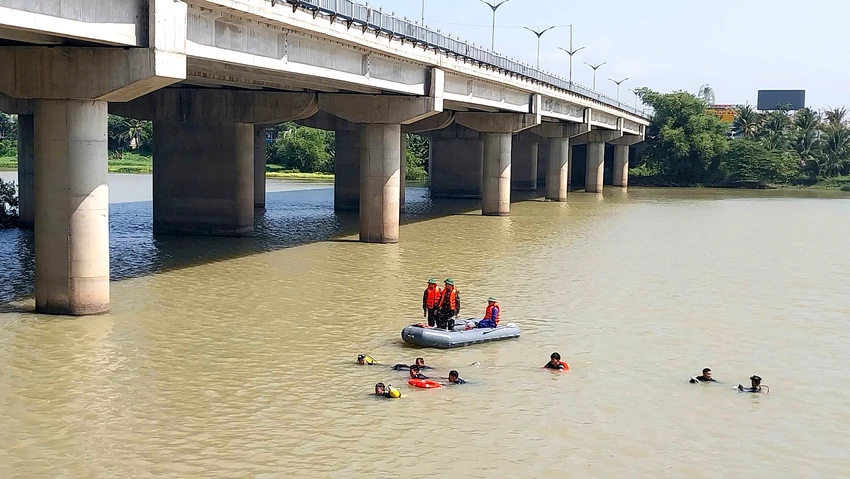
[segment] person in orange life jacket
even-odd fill
[[[438,306],[439,312],[437,318],[437,328],[452,330],[454,328],[454,318],[459,314],[461,306],[459,294],[458,290],[454,286],[453,281],[450,277],[445,280],[445,286]]]
[[[484,318],[478,322],[477,327],[480,328],[497,328],[500,320],[500,308],[494,297],[488,297],[488,305],[485,311]]]
[[[438,314],[438,307],[443,291],[437,284],[435,279],[432,278],[428,280],[428,285],[423,294],[422,306],[423,310],[423,317],[427,317],[428,321],[428,325],[432,327],[436,325]]]
[[[420,373],[419,367],[415,366],[410,367],[409,372],[409,374],[410,378],[417,379],[428,379],[428,376],[426,376]]]
[[[550,357],[550,361],[545,364],[544,368],[556,370],[569,370],[569,365],[565,362],[561,361],[561,357],[558,352],[553,352]]]

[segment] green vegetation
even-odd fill
[[[791,113],[787,108],[769,112],[760,112],[747,105],[739,109],[731,128],[706,110],[707,103],[715,94],[705,85],[697,95],[681,91],[663,94],[644,88],[637,90],[642,100],[655,109],[647,133],[647,147],[637,167],[630,174],[641,178],[640,184],[687,186],[711,186],[760,188],[780,185],[813,186],[818,188],[850,190],[850,158],[850,126],[847,109],[841,108],[818,112],[807,108]]]
[[[13,182],[6,182],[0,179],[0,229],[16,227],[18,224],[18,201],[16,184]]]

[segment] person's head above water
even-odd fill
[[[756,375],[754,375],[750,377],[751,383],[753,388],[757,388],[761,385],[762,378]]]
[[[375,395],[384,395],[386,387],[385,387],[384,383],[377,383],[375,386]]]
[[[560,364],[561,357],[559,353],[555,352],[550,355],[550,363],[554,366],[556,366]]]
[[[365,360],[366,356],[362,354],[359,354],[357,357],[357,363],[362,365],[365,364]]]
[[[702,376],[707,379],[709,379],[712,377],[712,373],[710,368],[704,368],[702,371]]]
[[[452,383],[457,382],[459,375],[458,371],[454,370],[453,370],[449,372],[448,378],[449,382],[453,382]]]
[[[409,368],[409,374],[411,378],[415,378],[420,372],[420,368],[414,365]]]
[[[420,368],[425,365],[425,363],[424,358],[420,357],[415,359],[415,366],[419,367]]]

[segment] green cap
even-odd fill
[[[433,278],[429,278],[431,279],[428,279],[427,283],[430,284],[435,284],[438,282]]]
[[[488,300],[488,302],[495,302],[496,300],[496,298],[494,297],[489,297]]]
[[[445,284],[453,285],[453,280],[451,278],[447,278],[445,281]]]

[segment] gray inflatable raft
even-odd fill
[[[466,329],[468,323],[471,326],[478,321],[466,320],[460,320],[453,331],[422,326],[418,324],[413,324],[402,329],[401,336],[404,342],[418,346],[445,349],[465,346],[492,341],[516,338],[520,337],[520,329],[513,323],[508,323],[495,328],[482,328]]]

